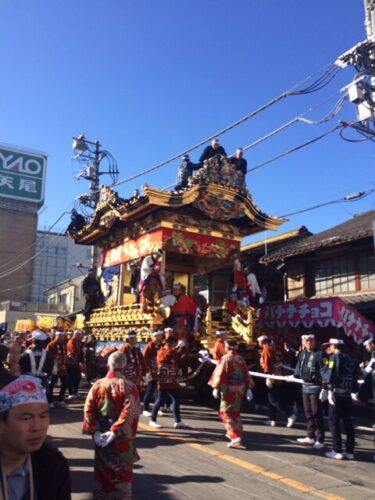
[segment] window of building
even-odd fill
[[[222,307],[224,300],[228,300],[230,292],[230,279],[228,275],[221,275],[217,274],[212,277],[212,300],[210,296],[210,301],[211,305]]]
[[[68,294],[66,293],[64,293],[59,296],[59,300],[60,304],[62,304],[66,305],[68,302]]]
[[[372,253],[363,253],[359,255],[358,263],[360,280],[361,290],[368,289],[375,289],[375,255]]]
[[[353,256],[342,256],[330,259],[326,259],[315,264],[315,290],[317,294],[323,294],[356,291],[355,276],[355,265]]]

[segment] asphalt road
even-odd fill
[[[137,445],[141,460],[135,465],[135,481],[134,488],[136,500],[178,500],[189,499],[200,500],[273,499],[302,498],[349,499],[361,500],[375,498],[375,468],[372,459],[374,452],[374,434],[371,427],[373,419],[369,411],[357,421],[355,461],[338,461],[325,458],[324,451],[317,451],[297,445],[295,439],[305,435],[303,422],[298,420],[293,429],[288,429],[281,422],[277,427],[271,428],[264,425],[265,414],[253,413],[250,406],[245,408],[243,414],[245,432],[244,447],[228,450],[223,428],[215,408],[184,401],[182,408],[182,419],[191,425],[191,430],[173,430],[173,417],[158,417],[164,429],[156,430],[147,425],[149,419],[141,417],[137,441]],[[52,423],[49,430],[50,438],[69,460],[72,475],[74,500],[87,500],[91,498],[93,475],[93,450],[91,438],[81,434],[83,401],[71,403],[67,408],[52,409]]]

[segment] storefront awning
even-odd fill
[[[353,337],[354,341],[359,344],[363,342],[367,337],[375,336],[375,325],[364,317],[355,309],[338,298],[320,299],[300,299],[293,301],[268,304],[263,304],[260,309],[260,322],[263,327],[268,328],[272,328],[276,327],[281,328],[288,326],[295,328],[301,327],[310,328],[314,326],[325,327],[332,326],[342,328],[347,336]]]

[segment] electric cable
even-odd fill
[[[309,108],[306,111],[289,121],[253,142],[246,146],[242,148],[244,151],[252,148],[258,145],[276,135],[291,126],[295,124],[300,122],[305,123],[309,125],[319,125],[328,122],[340,113],[348,99],[347,91],[343,97],[341,97],[330,111],[322,118],[318,120],[311,120],[304,118],[305,115],[313,111],[327,102],[337,95],[343,91],[339,90],[341,91],[336,92],[321,102],[316,105]],[[172,184],[162,189],[167,190],[175,185],[175,183]],[[233,158],[234,153],[229,156]]]
[[[337,125],[324,133],[311,139],[284,152],[270,159],[257,164],[249,169],[248,168],[248,172],[256,170],[277,160],[289,155],[310,145],[324,138],[337,130],[342,128],[344,126],[341,124]]]
[[[8,271],[1,273],[0,274],[0,279],[2,279],[12,274],[20,269],[33,260],[44,251],[54,243],[59,237],[64,236],[64,234],[57,233],[55,237],[50,240],[48,244],[42,248],[32,256],[12,269]]]
[[[300,122],[305,123],[309,125],[319,125],[325,123],[329,121],[340,113],[348,99],[347,93],[338,101],[329,113],[319,120],[309,120],[303,117],[323,104],[339,93],[340,91],[334,94],[322,102],[315,106],[311,107],[306,111],[300,115],[289,121],[255,141],[242,148],[245,151],[250,149],[258,145],[290,127],[295,124]]]
[[[352,202],[361,200],[366,197],[375,192],[375,189],[371,189],[366,191],[360,192],[345,196],[341,198],[327,202],[322,203],[314,206],[296,211],[281,216],[282,218],[286,218],[313,210],[326,206],[338,203],[347,202]]]
[[[323,68],[302,80],[302,81],[296,84],[288,90],[282,93],[228,126],[213,134],[196,144],[183,151],[176,154],[164,161],[155,165],[154,166],[127,178],[112,184],[112,187],[116,187],[129,182],[163,167],[184,155],[202,146],[208,142],[222,135],[247,121],[283,99],[290,96],[306,95],[317,91],[328,85],[341,69],[337,67],[333,62]],[[306,88],[299,90],[294,90],[298,87],[310,79],[316,74],[324,70],[326,71],[318,79]]]
[[[23,249],[21,253],[18,254],[12,258],[6,263],[4,265],[4,263],[0,265],[0,269],[7,267],[13,262],[17,260],[23,255],[31,248],[36,245],[37,241],[35,241],[35,242],[28,246]],[[50,232],[57,223],[62,219],[65,214],[69,213],[71,213],[65,210],[64,211],[54,223],[46,231],[46,232]]]

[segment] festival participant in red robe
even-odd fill
[[[67,387],[67,377],[66,358],[67,354],[66,343],[66,336],[64,331],[57,331],[54,338],[47,346],[46,351],[50,353],[54,358],[54,368],[49,383],[48,392],[49,396],[48,398],[50,402],[56,406],[65,406],[64,398]],[[61,385],[58,400],[53,403],[53,389],[60,378]]]
[[[247,291],[248,287],[247,279],[239,257],[237,253],[236,252],[233,256],[233,287],[232,291],[234,292],[238,292],[238,293],[243,290]]]
[[[243,430],[240,412],[243,398],[245,394],[249,402],[253,398],[251,388],[254,387],[254,383],[249,373],[245,360],[237,352],[237,343],[233,340],[226,340],[227,354],[224,355],[215,369],[209,382],[213,389],[213,397],[218,398],[221,392],[220,416],[224,424],[226,431],[226,435],[230,440],[228,447],[236,447],[241,445]]]
[[[214,349],[213,356],[216,361],[220,361],[222,357],[226,354],[227,354],[227,349],[225,343],[227,332],[228,331],[222,330],[216,330],[217,340],[214,347]]]
[[[84,412],[83,433],[92,435],[95,445],[94,494],[94,500],[116,499],[127,500],[132,500],[133,465],[139,458],[134,442],[139,419],[140,409],[139,393],[135,385],[126,379],[123,373],[126,363],[126,356],[117,350],[108,357],[108,373],[105,377],[95,382],[91,388],[85,403]]]
[[[231,316],[236,316],[234,315],[240,314],[241,311],[240,310],[237,303],[238,299],[238,297],[237,293],[231,293],[230,296],[229,300],[226,304],[226,309]]]
[[[140,349],[137,345],[137,333],[134,331],[129,331],[126,335],[126,343],[119,350],[125,354],[127,363],[126,362],[125,374],[126,378],[136,385],[139,391],[141,387],[141,382],[144,375],[146,375],[147,370],[144,361],[142,353]]]
[[[142,283],[140,290],[140,300],[142,304],[145,302],[154,305],[156,297],[161,297],[163,290],[163,286],[161,277],[160,272],[160,267],[157,265],[153,266],[149,275],[145,279]]]
[[[183,339],[188,346],[190,334],[192,329],[196,310],[196,305],[189,296],[184,293],[181,284],[175,284],[173,287],[173,292],[177,300],[172,309],[172,316],[174,323],[174,329],[175,335],[178,340]]]
[[[157,385],[157,376],[158,372],[157,355],[159,349],[161,348],[164,336],[164,332],[162,330],[158,330],[153,333],[153,337],[151,341],[147,343],[146,347],[144,349],[143,354],[144,362],[146,367],[148,380],[147,387],[143,400],[143,416],[151,417],[150,407],[150,403],[153,396],[155,392]]]
[[[83,360],[82,355],[82,343],[81,339],[82,335],[81,331],[75,330],[71,339],[67,341],[66,347],[67,351],[66,364],[68,379],[68,383],[69,399],[79,398],[78,392],[81,379],[81,371],[80,364]]]
[[[7,359],[7,363],[9,367],[9,370],[12,375],[17,376],[21,374],[19,363],[24,349],[23,346],[24,335],[20,333],[15,333],[13,342],[11,343],[10,348]]]

